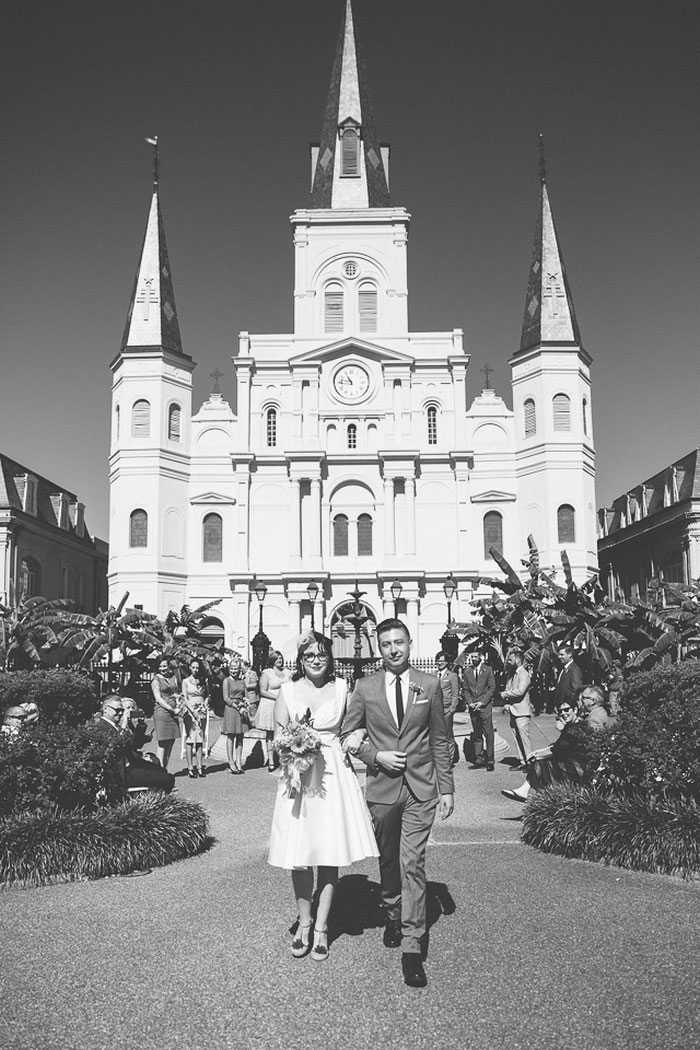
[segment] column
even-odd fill
[[[687,536],[688,544],[688,564],[690,580],[697,580],[700,576],[700,523],[692,523],[689,527]]]
[[[405,477],[405,483],[406,505],[406,554],[415,556],[416,550],[415,509],[415,477]]]
[[[301,600],[297,597],[288,597],[289,615],[289,628],[292,635],[296,638],[301,634]]]
[[[385,555],[395,555],[395,518],[394,495],[394,479],[384,476],[384,551]]]
[[[410,597],[406,599],[407,614],[406,612],[406,620],[409,631],[415,647],[417,650],[418,642],[418,599],[415,597]]]
[[[300,560],[301,556],[301,490],[300,479],[296,478],[290,479],[291,491],[290,514],[290,554],[291,558]]]
[[[320,535],[321,513],[321,483],[319,478],[312,478],[310,481],[310,528],[311,534],[309,538],[308,553],[313,558],[319,558],[321,554]]]

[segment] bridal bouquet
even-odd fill
[[[279,755],[282,774],[287,790],[287,794],[290,798],[301,789],[301,775],[309,769],[322,747],[321,738],[314,728],[310,708],[301,718],[292,720],[279,731],[274,745]]]

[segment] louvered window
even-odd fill
[[[357,177],[360,173],[359,161],[360,155],[360,141],[359,132],[354,128],[346,128],[341,131],[341,177]]]
[[[372,517],[368,514],[362,514],[358,516],[357,526],[358,556],[372,556]]]
[[[149,438],[150,434],[150,403],[146,400],[139,400],[134,403],[132,411],[132,418],[131,437],[140,439]]]
[[[36,596],[39,590],[39,570],[38,563],[31,558],[23,558],[21,562],[20,573],[20,599],[22,600]]]
[[[327,286],[325,291],[324,306],[324,327],[326,332],[331,333],[335,332],[342,333],[344,329],[343,289],[341,285],[335,283]]]
[[[168,424],[168,439],[175,442],[179,442],[181,438],[181,410],[179,405],[174,404],[169,407]]]
[[[348,519],[346,515],[342,514],[337,514],[333,520],[333,552],[335,556],[348,556]]]
[[[132,548],[143,548],[147,547],[148,539],[148,515],[143,509],[137,509],[132,512],[130,516],[129,545]]]
[[[347,432],[347,445],[348,449],[357,449],[357,425],[352,423],[348,425]]]
[[[489,511],[484,516],[483,523],[484,557],[488,560],[491,556],[489,552],[491,548],[495,549],[498,553],[503,553],[503,524],[502,515],[496,511]]]
[[[681,551],[677,551],[672,553],[665,559],[663,572],[665,581],[668,583],[683,584],[683,561]]]
[[[557,521],[558,541],[560,544],[571,543],[575,543],[575,511],[573,506],[564,504],[559,507],[557,513]]]
[[[533,399],[526,399],[523,406],[524,418],[524,436],[529,437],[536,434],[536,407]]]
[[[360,286],[358,293],[359,327],[360,332],[377,332],[377,290],[374,285],[366,283]]]
[[[223,524],[221,516],[216,513],[210,513],[205,516],[203,520],[203,562],[222,562],[223,528]]]
[[[277,441],[277,412],[275,408],[268,408],[266,415],[266,441],[267,447],[276,447]]]
[[[438,441],[437,412],[437,407],[432,405],[427,408],[427,429],[428,445],[437,445]]]
[[[553,430],[561,432],[571,430],[571,410],[569,397],[565,394],[557,394],[553,400]]]

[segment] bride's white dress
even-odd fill
[[[335,691],[314,713],[313,724],[323,741],[322,749],[308,770],[301,775],[302,789],[287,797],[285,780],[281,778],[274,806],[268,860],[271,865],[287,869],[321,865],[343,867],[367,857],[375,857],[379,855],[370,817],[357,776],[347,763],[338,736],[345,710],[347,686],[343,678],[335,680]],[[303,717],[307,707],[295,700],[294,683],[288,681],[280,688],[291,719]]]

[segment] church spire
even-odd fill
[[[536,227],[521,339],[520,351],[545,343],[581,345],[581,339],[563,258],[558,242],[547,189],[543,141],[540,135],[540,178],[541,188],[540,211]]]
[[[183,353],[164,229],[159,199],[157,156],[157,142],[148,139],[155,147],[153,195],[121,347],[122,351],[132,348],[150,347],[167,349],[178,353]]]
[[[351,0],[347,0],[336,52],[320,144],[312,146],[312,208],[352,208],[385,207],[390,205],[387,170],[389,149],[378,142],[363,64],[357,46]]]

